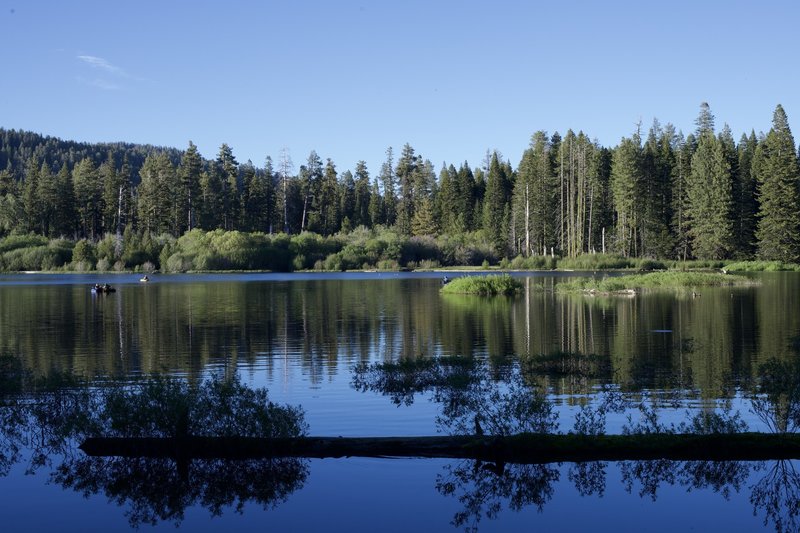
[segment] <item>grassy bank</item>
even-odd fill
[[[618,293],[624,291],[667,289],[689,290],[703,287],[744,285],[751,285],[757,283],[751,279],[741,276],[718,273],[702,272],[667,271],[606,278],[602,279],[582,278],[556,285],[557,290],[563,292],[580,292]]]

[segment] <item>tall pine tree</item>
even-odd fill
[[[800,261],[800,201],[798,190],[800,186],[800,172],[793,138],[784,109],[778,104],[773,115],[773,125],[764,142],[760,143],[756,151],[753,166],[759,187],[760,216],[756,233],[758,244],[758,255],[763,259],[796,262]]]
[[[714,135],[714,121],[707,104],[703,103],[698,121],[698,145],[691,162],[691,171],[687,185],[687,217],[692,248],[696,257],[706,259],[721,259],[729,257],[734,248],[734,233],[732,212],[733,202],[732,179],[729,156],[722,141]]]

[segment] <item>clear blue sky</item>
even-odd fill
[[[647,130],[655,117],[689,133],[702,101],[708,101],[720,127],[727,121],[737,141],[742,132],[769,130],[774,105],[782,103],[792,124],[800,117],[800,45],[800,3],[793,1],[549,2],[507,1],[224,1],[74,1],[0,0],[0,33],[3,49],[0,79],[0,127],[29,130],[79,141],[125,141],[185,148],[192,139],[205,157],[214,157],[223,142],[231,146],[237,159],[262,166],[268,154],[276,161],[283,146],[288,148],[297,169],[312,149],[335,162],[341,173],[363,158],[376,176],[388,145],[398,153],[407,142],[439,169],[442,162],[480,166],[487,149],[497,149],[516,166],[534,131],[581,131],[609,147],[632,132],[640,119]]]

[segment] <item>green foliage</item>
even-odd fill
[[[728,263],[723,267],[729,271],[755,272],[758,271],[770,272],[785,271],[792,271],[796,272],[800,271],[800,264],[796,263],[784,263],[780,261],[739,261],[741,262]]]
[[[758,282],[745,277],[718,273],[668,271],[643,274],[609,277],[599,280],[591,278],[582,278],[560,283],[556,286],[557,290],[565,292],[576,291],[585,291],[612,292],[642,289],[689,289],[706,286],[725,286],[754,284]]]
[[[733,183],[730,161],[726,155],[725,146],[711,131],[706,131],[700,136],[697,149],[692,157],[691,170],[687,184],[687,196],[688,200],[687,211],[690,237],[695,256],[705,259],[722,259],[730,256],[735,247],[733,220]]]
[[[523,257],[522,255],[518,255],[510,262],[509,267],[515,270],[551,270],[555,269],[557,263],[556,259],[549,256],[533,255],[535,256]]]
[[[472,294],[485,296],[504,295],[511,295],[516,293],[522,289],[522,283],[516,279],[507,274],[501,275],[473,276],[465,276],[454,279],[442,287],[441,292],[447,294]]]
[[[476,382],[478,378],[476,371],[479,364],[476,359],[454,356],[452,357],[412,359],[402,359],[397,362],[375,363],[360,363],[353,368],[353,376],[351,384],[354,389],[361,392],[372,391],[388,396],[395,405],[413,405],[415,395],[433,390],[437,397],[443,396],[452,390],[462,390]]]
[[[354,368],[352,386],[361,392],[374,391],[390,397],[393,403],[400,405],[411,405],[417,394],[431,392],[431,400],[442,405],[441,415],[437,417],[437,424],[452,434],[512,435],[525,432],[534,433],[556,432],[557,424],[557,414],[543,392],[525,382],[518,368],[511,368],[503,383],[498,382],[486,363],[463,357],[444,357],[429,359],[404,359],[395,363],[360,364]]]
[[[782,433],[797,432],[800,427],[800,361],[783,361],[776,359],[771,359],[758,367],[758,378],[754,393],[751,399],[753,412],[766,424],[770,431]]]
[[[93,264],[96,262],[96,254],[95,247],[87,239],[80,239],[74,246],[72,260],[74,264],[86,263]]]
[[[17,271],[53,270],[62,267],[71,260],[73,243],[62,239],[55,239],[44,245],[37,245],[21,248],[15,248],[0,255],[0,267],[4,270]]]
[[[324,261],[328,255],[338,252],[341,248],[341,243],[337,240],[333,239],[329,239],[315,233],[308,232],[304,232],[291,238],[290,250],[295,258],[294,268],[298,270],[307,269],[312,269],[317,261]],[[302,262],[297,261],[298,258],[302,258]]]
[[[30,234],[21,234],[19,235],[10,235],[1,239],[0,240],[0,253],[4,253],[15,249],[35,247],[46,245],[48,241],[46,237],[40,235]]]
[[[636,261],[630,258],[609,254],[582,254],[577,256],[560,259],[557,264],[558,268],[566,270],[608,270],[636,268]]]
[[[800,182],[800,170],[798,166],[796,148],[784,109],[779,105],[775,110],[772,128],[764,141],[757,146],[753,162],[753,169],[759,184],[759,195],[760,209],[756,236],[758,240],[758,256],[763,259],[790,262],[800,261]]]
[[[96,415],[100,431],[106,436],[139,437],[210,436],[217,437],[233,436],[256,437],[294,437],[303,435],[308,431],[301,408],[277,405],[268,400],[267,389],[252,389],[242,384],[238,378],[224,379],[215,376],[197,384],[190,383],[183,379],[160,376],[155,376],[127,387],[113,387],[104,391],[102,407]]]
[[[230,147],[223,145],[214,161],[204,161],[191,141],[185,152],[148,146],[70,143],[29,133],[2,130],[0,150],[8,167],[0,172],[0,235],[32,231],[47,237],[87,238],[98,247],[96,258],[135,269],[148,261],[166,270],[264,268],[272,270],[308,269],[317,265],[351,269],[387,260],[409,265],[430,264],[472,266],[519,254],[524,258],[556,249],[566,257],[606,249],[634,258],[726,260],[751,258],[756,254],[765,261],[800,262],[800,176],[794,143],[783,107],[776,106],[771,132],[761,141],[752,133],[735,143],[728,127],[716,136],[710,107],[702,104],[696,132],[685,139],[671,126],[654,123],[644,144],[639,132],[608,149],[597,145],[584,132],[548,135],[536,131],[516,170],[497,153],[489,153],[482,169],[443,164],[437,181],[433,166],[406,144],[396,165],[391,148],[377,178],[372,180],[362,160],[353,171],[338,172],[332,159],[325,164],[314,151],[295,176],[290,159],[283,157],[276,173],[268,156],[264,168],[237,162]],[[162,246],[146,236],[168,234],[177,237],[191,229],[270,233],[259,241],[265,252],[253,251],[252,244],[233,240],[221,251],[193,254]],[[271,244],[275,228],[291,234],[291,248]],[[354,243],[349,236],[352,227],[371,231],[370,242]],[[107,236],[129,227],[131,232],[122,249]],[[605,268],[564,264],[562,268]],[[315,231],[315,235],[300,236],[303,230]],[[533,268],[551,268],[539,262]]]

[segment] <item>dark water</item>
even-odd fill
[[[435,435],[440,407],[423,393],[412,405],[398,407],[380,393],[356,391],[351,385],[355,364],[452,355],[471,356],[496,369],[555,353],[594,354],[609,362],[608,370],[588,377],[545,375],[536,379],[556,403],[560,427],[569,431],[577,409],[607,384],[632,395],[659,396],[680,393],[680,406],[663,411],[665,421],[680,421],[689,411],[730,404],[755,431],[765,429],[750,411],[744,390],[762,363],[770,359],[793,360],[800,346],[800,274],[759,274],[760,287],[703,289],[699,296],[670,292],[626,298],[595,298],[554,293],[553,288],[566,275],[524,275],[525,293],[514,299],[439,295],[439,275],[381,274],[353,275],[258,275],[156,276],[146,285],[133,276],[16,275],[0,277],[0,353],[15,355],[38,374],[66,371],[100,381],[158,371],[198,379],[210,373],[239,373],[247,384],[268,387],[271,400],[303,406],[313,435]],[[85,464],[79,454],[24,475],[30,464],[24,460],[11,465],[0,483],[5,530],[125,530],[131,527],[173,529],[178,523],[185,531],[281,528],[293,530],[404,531],[414,527],[423,530],[456,531],[475,526],[482,531],[612,529],[619,531],[731,530],[793,530],[792,502],[800,495],[800,480],[792,463],[658,464],[511,465],[500,475],[460,461],[351,459],[305,461],[288,469],[293,482],[273,487],[266,482],[250,487],[246,479],[284,479],[260,465],[245,465],[228,486],[248,485],[236,496],[214,484],[232,469],[200,463],[190,468],[191,490],[181,484],[179,512],[153,512],[159,505],[140,495],[158,493],[138,473],[164,472],[157,485],[169,492],[172,465]],[[112,281],[116,294],[91,295],[89,283]],[[619,432],[627,416],[610,417],[607,431]],[[119,490],[119,478],[126,478],[140,492]]]

